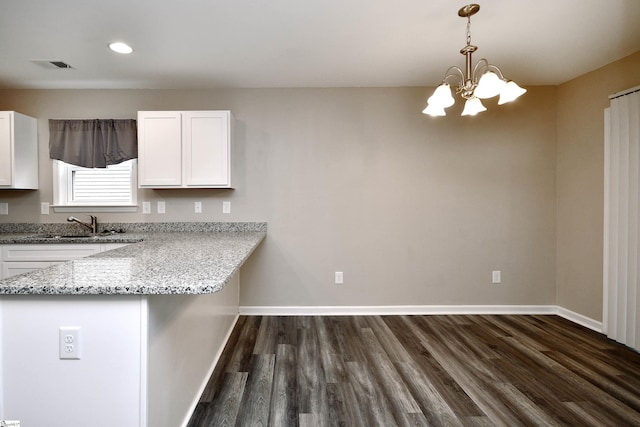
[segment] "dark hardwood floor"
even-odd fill
[[[460,316],[382,316],[240,317],[213,375],[189,423],[189,427],[214,426],[465,426],[510,426],[527,425],[550,426],[640,426],[640,355],[594,332],[556,316],[478,315]]]

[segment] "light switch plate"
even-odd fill
[[[231,202],[229,201],[223,201],[223,213],[227,213],[226,214],[230,213],[231,209]]]
[[[147,201],[143,201],[142,208],[142,213],[145,214],[150,214],[151,212],[151,202]]]
[[[41,202],[41,212],[39,212],[43,215],[49,215],[49,203],[47,202]]]
[[[202,202],[198,201],[196,202],[194,202],[194,212],[197,213],[202,213]]]
[[[0,215],[8,215],[8,203],[3,203],[5,202],[1,203],[0,204]]]
[[[157,204],[157,213],[160,214],[165,214],[165,202],[163,201],[158,201]]]

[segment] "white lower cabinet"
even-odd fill
[[[22,426],[107,427],[167,427],[186,426],[202,394],[202,390],[238,318],[240,275],[236,273],[219,293],[200,295],[0,295],[0,406],[0,419],[20,420]],[[78,326],[82,332],[81,360],[59,360],[59,328],[63,326]]]
[[[85,257],[127,245],[114,243],[112,244],[13,244],[0,246],[1,258],[1,264],[0,279],[2,279],[40,269],[46,268],[59,263],[66,261]]]
[[[2,261],[2,271],[0,275],[0,278],[6,278],[21,274],[26,273],[37,270],[46,268],[58,263],[59,262],[39,262],[35,261],[19,262],[8,262]]]

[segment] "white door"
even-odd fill
[[[630,347],[640,350],[640,316],[637,311],[640,306],[640,116],[640,87],[634,93],[632,89],[628,94],[612,96],[610,108],[605,111],[605,161],[604,262],[603,329],[609,337]]]

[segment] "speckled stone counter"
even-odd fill
[[[106,234],[95,236],[72,235],[52,234],[12,233],[0,234],[0,245],[7,244],[72,244],[119,243],[137,243],[145,240],[145,234],[139,233]]]
[[[168,427],[185,425],[198,401],[239,315],[240,299],[240,267],[266,236],[266,223],[155,223],[151,224],[101,224],[101,230],[116,230],[118,234],[93,238],[80,237],[65,240],[77,249],[84,243],[121,243],[123,238],[143,239],[138,242],[65,263],[0,280],[0,394],[3,398],[3,410],[30,425],[49,425],[52,411],[33,411],[33,407],[64,408],[74,401],[73,422],[64,422],[70,426],[95,425],[98,418],[109,425]],[[64,224],[0,225],[0,243],[4,249],[47,251],[47,242],[59,249],[62,242],[46,235],[66,235],[84,232],[80,227]],[[76,343],[81,360],[66,360],[65,344],[60,344],[61,329],[67,327],[78,327],[82,338]]]
[[[210,294],[221,290],[265,237],[266,223],[244,223],[259,226],[207,226],[199,228],[192,224],[180,230],[191,230],[175,232],[175,227],[156,227],[152,232],[140,228],[137,232],[98,238],[101,243],[128,243],[127,239],[136,242],[124,247],[104,252],[90,257],[68,261],[62,264],[5,279],[0,281],[0,295],[125,295]],[[14,232],[0,234],[0,244],[34,243],[61,243],[50,238],[21,233]],[[86,238],[68,239],[68,243],[94,243]],[[239,231],[213,231],[230,229]]]

